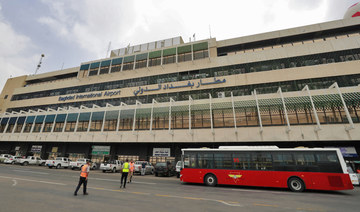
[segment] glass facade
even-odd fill
[[[352,75],[331,77],[326,77],[310,79],[269,83],[241,86],[228,87],[208,89],[182,92],[168,93],[153,95],[107,99],[88,101],[81,101],[70,103],[62,103],[28,107],[12,108],[8,108],[7,112],[26,110],[36,110],[40,109],[47,110],[47,108],[57,109],[59,107],[65,108],[70,106],[75,107],[80,107],[81,105],[92,108],[93,104],[103,107],[108,103],[117,107],[122,102],[123,102],[129,105],[134,104],[136,100],[142,103],[152,103],[152,99],[154,99],[158,102],[169,102],[171,98],[177,101],[184,101],[189,99],[189,95],[193,99],[208,99],[210,93],[213,98],[221,97],[223,93],[225,97],[230,97],[232,91],[234,96],[238,96],[251,95],[255,88],[258,94],[273,93],[277,92],[278,88],[281,87],[283,91],[298,91],[308,85],[310,89],[322,89],[327,88],[335,82],[341,87],[357,86],[360,82],[360,74],[356,75]]]
[[[259,111],[254,100],[239,101],[239,100],[234,101],[234,108],[230,100],[220,103],[216,103],[200,104],[162,107],[116,110],[89,112],[62,114],[53,114],[32,116],[28,116],[24,122],[25,117],[3,117],[1,120],[1,132],[12,133],[20,133],[25,122],[24,132],[53,132],[64,132],[112,131],[149,130],[188,129],[225,128],[244,127],[253,127],[260,126],[258,110],[260,115],[262,126],[285,126],[288,124],[286,118],[285,110],[283,106],[281,98],[262,99],[258,99]],[[321,125],[347,123],[349,122],[339,95],[333,94],[324,94],[312,96],[317,115]],[[300,97],[287,97],[284,99],[287,114],[290,125],[317,125],[312,107],[308,96],[302,96]],[[343,93],[343,97],[346,103],[351,118],[354,123],[360,123],[360,93]]]
[[[163,83],[191,80],[204,78],[208,78],[224,76],[240,74],[275,70],[280,69],[284,69],[298,67],[319,65],[333,63],[338,63],[360,59],[360,49],[351,49],[353,50],[348,50],[303,56],[299,57],[285,58],[276,60],[262,61],[252,63],[235,65],[188,71],[183,72],[159,75],[137,78],[100,83],[88,85],[71,87],[67,88],[51,90],[47,90],[39,92],[13,95],[11,101],[46,97],[70,94],[76,94],[94,91],[101,91],[113,89],[117,89]],[[324,84],[322,82],[318,82],[318,84],[310,83],[312,89],[323,88]],[[268,86],[263,89],[259,88],[258,92],[263,93],[273,92],[273,89],[268,90]],[[234,92],[235,95],[244,95],[250,93],[245,90]],[[287,84],[282,90],[295,90],[291,84]],[[360,83],[359,79],[350,80],[354,86]],[[279,83],[274,83],[274,88],[279,87]],[[308,79],[303,81],[308,83],[312,79]],[[133,63],[135,62],[129,62],[132,64],[130,69],[133,69]],[[113,68],[111,68],[111,72],[118,70]],[[135,60],[131,58],[127,60]]]

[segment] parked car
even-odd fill
[[[40,158],[39,166],[45,166],[46,164],[46,160],[44,159],[42,159]]]
[[[178,161],[176,165],[177,178],[180,178],[181,169],[183,166],[181,161]],[[187,163],[189,162],[185,162],[185,165],[189,164]]]
[[[57,169],[62,167],[67,168],[69,167],[70,160],[68,158],[64,157],[58,157],[54,160],[46,160],[46,166],[48,166],[50,168],[56,167]]]
[[[1,154],[0,157],[0,163],[3,163],[5,159],[5,158],[9,158],[13,156],[9,154]]]
[[[145,174],[154,174],[154,168],[152,164],[147,161],[136,161],[134,165],[134,174],[137,173],[141,174],[141,170],[143,162],[144,163],[146,163],[145,170]]]
[[[38,157],[33,156],[29,156],[26,158],[21,158],[16,161],[16,163],[20,163],[18,164],[26,166],[29,165],[40,165],[42,159]]]
[[[69,165],[72,170],[79,169],[89,161],[91,162],[90,170],[91,169],[95,169],[97,168],[97,164],[92,162],[91,161],[90,159],[80,158],[82,159],[78,159],[77,161],[72,162],[71,161]]]
[[[12,156],[8,158],[6,158],[4,159],[4,163],[7,164],[15,164],[18,159],[23,158],[20,156]]]
[[[105,173],[107,171],[111,171],[115,173],[116,172],[121,170],[122,168],[123,162],[118,160],[113,160],[115,161],[110,161],[102,163],[101,162],[100,169],[101,170]]]
[[[156,163],[155,168],[155,172],[154,170],[155,176],[161,176],[159,175],[166,176],[172,176],[176,174],[176,170],[174,165],[170,162],[158,162],[160,163]]]
[[[350,165],[347,165],[347,169],[351,180],[353,185],[359,185],[359,179],[357,175],[353,170]]]

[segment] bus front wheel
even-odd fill
[[[209,186],[216,186],[217,184],[217,179],[215,175],[211,174],[208,174],[206,175],[204,180],[206,185]]]
[[[291,177],[288,181],[288,186],[291,191],[296,192],[300,192],[304,191],[305,187],[305,184],[304,183],[300,178],[296,177]]]

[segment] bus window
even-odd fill
[[[277,171],[296,171],[296,169],[295,162],[293,158],[293,154],[290,152],[273,152],[272,157],[273,155],[273,162],[274,170]]]
[[[244,153],[237,153],[233,154],[233,158],[234,166],[235,169],[245,170],[250,169],[250,153],[242,152]]]
[[[198,162],[199,168],[209,169],[213,169],[214,167],[214,160],[213,156],[214,157],[213,153],[198,153]]]
[[[252,153],[252,169],[259,170],[273,170],[272,157],[270,153],[262,152],[256,152]]]
[[[316,159],[318,167],[320,172],[341,173],[342,173],[342,169],[335,151],[333,152],[317,152],[316,155]]]
[[[184,155],[184,168],[196,168],[196,154],[194,153],[188,153]]]
[[[297,167],[297,171],[312,172],[318,172],[318,167],[317,167],[314,154],[310,153],[302,152],[295,152],[294,155],[295,160]]]
[[[232,169],[232,160],[231,153],[215,153],[214,156],[214,162],[215,167],[213,168],[220,169]]]

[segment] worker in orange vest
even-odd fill
[[[130,162],[130,168],[128,178],[129,178],[128,183],[131,183],[133,175],[134,169],[134,163],[132,159]]]
[[[77,196],[77,193],[82,184],[83,184],[83,193],[84,195],[88,195],[87,191],[86,193],[87,183],[88,176],[90,169],[90,161],[87,161],[87,163],[81,167],[81,170],[79,182],[77,187],[74,193],[74,196]]]

